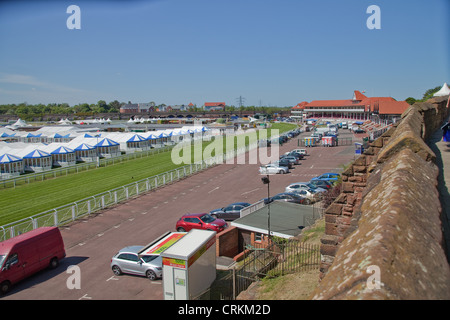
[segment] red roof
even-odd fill
[[[354,93],[354,99],[357,100],[361,101],[365,99],[367,99],[367,97],[359,91],[357,90],[355,90]]]
[[[381,114],[402,114],[410,105],[405,101],[397,101],[391,97],[368,97],[356,90],[353,97],[355,99],[335,100],[315,100],[309,103],[305,102],[305,101],[298,104],[291,109],[298,110],[309,109],[310,107],[314,107],[318,108],[323,107],[341,107],[343,108],[351,106],[358,106],[362,108],[367,112],[377,111]]]
[[[401,114],[409,108],[411,106],[405,101],[397,101],[393,100],[395,101],[380,101],[379,106],[379,114]]]
[[[225,102],[205,102],[204,106],[208,107],[209,105],[209,107],[216,106],[224,107],[225,106]]]
[[[298,104],[294,107],[292,108],[297,110],[301,109],[300,110],[304,109],[304,107],[309,103],[305,101],[302,102]]]

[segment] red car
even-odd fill
[[[197,229],[212,230],[217,232],[221,232],[227,227],[227,223],[223,220],[214,218],[210,214],[206,213],[198,213],[196,214],[187,214],[183,216],[177,221],[176,226],[176,230],[179,232],[187,232],[193,229]]]

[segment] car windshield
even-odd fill
[[[211,215],[208,214],[206,214],[200,217],[200,219],[205,223],[210,223],[214,221],[215,221],[215,217],[214,219]]]
[[[0,255],[0,268],[3,264],[4,260],[6,256],[7,255]]]
[[[313,190],[317,189],[317,186],[314,185],[310,183],[306,184],[309,188]]]
[[[152,261],[158,257],[157,255],[145,255],[140,258],[146,263],[148,263]]]

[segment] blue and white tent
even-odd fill
[[[132,137],[127,140],[127,142],[139,142],[147,140],[147,139],[142,136],[138,135],[139,134],[134,134]]]
[[[1,155],[0,156],[0,178],[3,179],[8,179],[13,177],[18,176],[23,172],[24,165],[23,163],[23,159],[17,156],[10,154],[6,153]]]
[[[13,137],[17,134],[15,133],[9,134],[5,132],[3,132],[0,136],[0,137],[4,138],[9,137]]]
[[[24,159],[38,159],[51,156],[50,155],[50,154],[44,151],[38,149],[34,149],[33,151],[23,156]]]
[[[95,146],[90,145],[86,143],[81,143],[73,149],[76,151],[81,151],[94,150],[95,148]]]
[[[96,147],[105,147],[118,146],[119,144],[119,143],[112,140],[108,138],[104,138],[98,142],[95,146]]]
[[[0,155],[0,164],[4,164],[16,162],[20,162],[24,160],[23,159],[17,156],[10,154],[7,153]]]
[[[58,147],[49,154],[55,155],[60,154],[65,154],[74,153],[74,150],[65,146],[62,146]]]
[[[24,170],[29,171],[40,172],[52,169],[52,157],[49,153],[39,149],[32,145],[24,150],[23,151],[24,155],[22,157],[24,160]]]

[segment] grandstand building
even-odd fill
[[[296,118],[301,120],[309,118],[336,118],[354,120],[372,120],[394,122],[400,118],[402,113],[410,106],[406,101],[398,101],[391,97],[368,97],[356,90],[353,95],[352,99],[340,100],[316,100],[309,102],[303,101],[291,109],[291,117]]]

